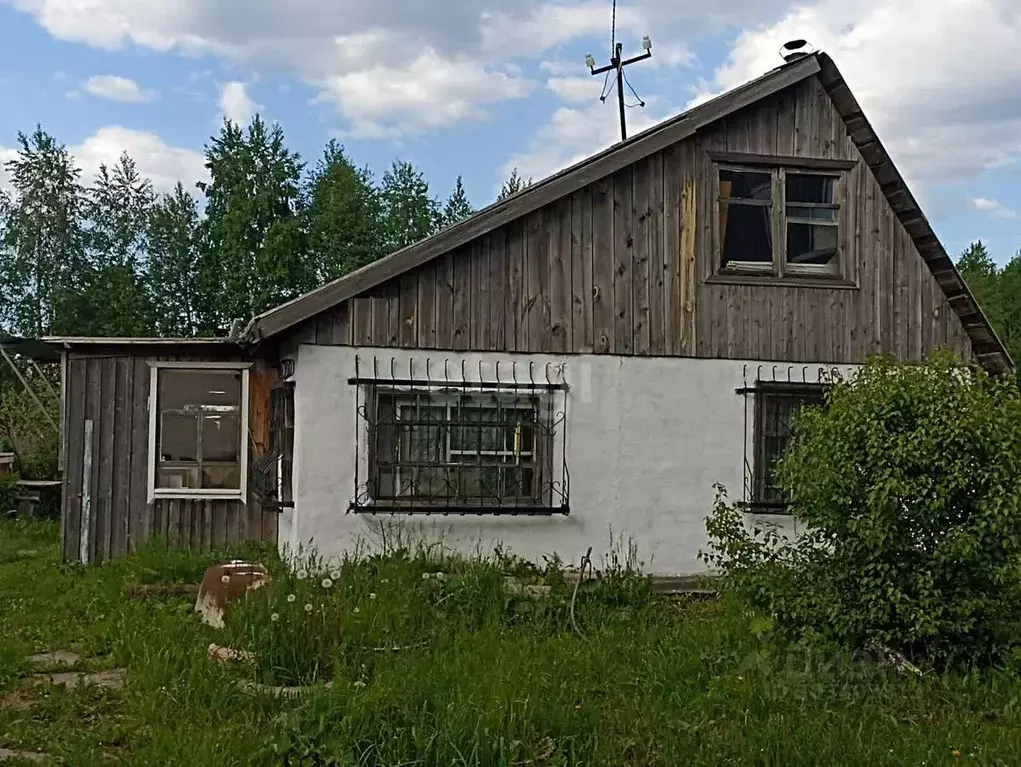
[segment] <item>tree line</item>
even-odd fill
[[[957,267],[974,296],[1007,349],[1016,365],[1021,364],[1021,251],[1017,252],[1003,267],[997,266],[984,243],[978,239],[962,252],[957,263]]]
[[[5,163],[13,192],[0,191],[0,330],[24,335],[161,336],[220,335],[261,312],[458,222],[475,211],[459,178],[445,202],[435,196],[422,173],[407,161],[395,160],[378,181],[370,168],[357,166],[342,146],[331,140],[311,166],[286,145],[283,129],[257,116],[245,127],[226,120],[204,149],[208,179],[191,190],[179,182],[171,193],[159,194],[126,152],[111,166],[103,165],[89,184],[65,145],[38,126],[29,134],[19,133],[17,157]],[[500,199],[518,191],[528,184],[515,170],[504,184]]]

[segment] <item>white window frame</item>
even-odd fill
[[[249,441],[249,375],[252,362],[163,361],[149,359],[150,376],[148,454],[148,502],[160,499],[224,500],[238,500],[243,504],[247,503],[247,484]],[[239,489],[156,488],[158,412],[158,384],[159,372],[166,369],[213,371],[241,371],[240,433],[241,439],[239,458]]]

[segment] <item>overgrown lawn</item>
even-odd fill
[[[238,553],[210,557],[154,546],[115,564],[84,570],[60,566],[53,523],[1,522],[0,527],[0,748],[44,752],[60,764],[205,765],[721,765],[1021,763],[1021,676],[1013,668],[918,679],[889,673],[868,663],[774,645],[762,632],[762,619],[728,603],[675,602],[654,596],[631,578],[580,593],[576,617],[584,639],[572,630],[569,612],[571,585],[552,573],[550,597],[532,599],[508,593],[501,568],[493,562],[442,561],[422,553],[391,554],[309,572],[298,580],[268,550],[239,552],[260,559],[273,571],[274,585],[242,605],[222,632],[201,625],[188,598],[133,598],[124,595],[125,584],[199,580],[207,565]],[[124,667],[128,673],[124,690],[61,689],[33,682],[26,655],[59,648],[78,651],[89,669]],[[253,696],[238,688],[239,678],[277,684],[314,681],[310,693],[295,701]],[[251,650],[260,658],[255,664],[226,667],[205,657],[211,641]]]

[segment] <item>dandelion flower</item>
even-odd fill
[[[227,584],[230,582],[230,578],[229,574],[223,574],[220,579],[223,584]]]
[[[279,621],[280,617],[278,613],[272,613],[270,617],[271,621],[275,622]]]
[[[358,607],[354,607],[353,609],[353,613],[356,614],[357,614],[360,612],[360,608]]]
[[[306,603],[304,607],[306,613],[311,613],[313,610],[313,605],[309,603]]]
[[[423,580],[427,580],[431,578],[431,573],[427,572],[423,572],[422,574],[422,578]]]
[[[370,593],[369,596],[370,600],[375,600],[377,596],[376,593]]]
[[[441,581],[445,579],[446,575],[442,572],[436,572],[433,577],[436,579]]]
[[[296,601],[296,597],[294,594],[291,594],[287,595],[286,599],[288,603],[293,603]]]
[[[323,589],[327,589],[331,588],[333,584],[332,579],[328,578],[324,578],[321,583]]]
[[[335,569],[330,571],[329,575],[332,580],[339,580],[340,576],[340,572]]]
[[[304,580],[308,578],[308,573],[305,569],[301,569],[297,571],[296,576],[298,580]]]

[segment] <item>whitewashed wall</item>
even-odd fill
[[[444,353],[343,347],[301,346],[296,366],[296,416],[294,484],[295,509],[284,513],[279,531],[282,548],[312,544],[326,557],[377,541],[379,524],[401,524],[412,537],[441,541],[455,551],[488,552],[498,543],[515,554],[536,561],[553,553],[576,563],[589,546],[601,557],[632,542],[647,571],[664,575],[692,574],[705,570],[697,555],[706,542],[704,519],[711,509],[716,481],[726,486],[732,498],[741,499],[744,479],[745,440],[752,440],[752,402],[735,391],[758,378],[815,382],[826,364],[796,365],[706,359],[593,356],[531,356],[487,353]],[[389,375],[389,361],[396,357],[398,377],[406,373],[409,358],[420,376],[429,357],[434,371],[446,361],[459,376],[463,359],[469,380],[481,374],[491,380],[497,359],[501,364],[501,379],[508,379],[510,360],[518,360],[519,378],[531,360],[538,374],[548,362],[562,366],[567,384],[567,460],[570,473],[570,515],[549,517],[355,515],[346,512],[353,494],[357,443],[356,387],[347,382],[355,373],[355,355],[361,357],[364,376],[374,354],[384,362]]]

